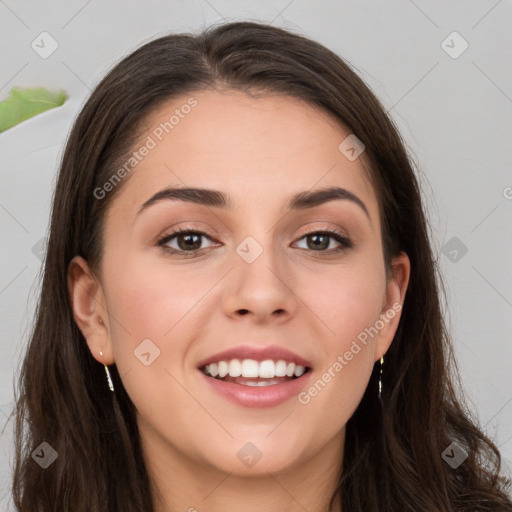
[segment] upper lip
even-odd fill
[[[284,360],[288,362],[293,362],[298,365],[311,368],[311,363],[288,349],[276,345],[272,345],[261,347],[246,345],[240,345],[209,356],[198,363],[198,369],[208,364],[217,362],[222,360],[227,361],[234,359],[252,359],[260,362],[267,359],[276,360]]]

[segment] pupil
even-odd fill
[[[315,234],[317,235],[311,235],[311,240],[313,240],[318,241],[319,237],[324,239],[324,243],[316,244],[316,242],[314,243],[313,248],[321,248],[325,249],[328,248],[329,242],[329,237],[325,235],[319,235]]]
[[[178,239],[178,244],[183,250],[183,248],[179,242],[185,240],[186,240],[185,246],[184,250],[190,250],[199,249],[200,245],[200,236],[196,234],[184,234],[186,235],[181,235]],[[192,246],[188,243],[195,238],[195,245],[193,241],[194,246]]]

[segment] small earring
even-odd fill
[[[378,396],[379,400],[381,400],[382,388],[382,380],[383,366],[384,360],[383,355],[380,360],[380,368],[378,386]]]
[[[107,365],[104,365],[105,370],[108,382],[108,385],[111,391],[114,392],[114,389],[110,374]],[[99,353],[101,357],[103,357],[103,353],[101,350]]]

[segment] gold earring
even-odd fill
[[[380,360],[380,368],[378,386],[378,396],[379,400],[381,400],[382,388],[382,380],[383,366],[384,360],[383,355]]]
[[[111,391],[114,392],[114,389],[110,374],[107,365],[104,365],[105,370],[108,382],[108,385]],[[101,357],[103,357],[103,353],[101,350],[99,353]]]

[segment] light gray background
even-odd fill
[[[22,355],[37,296],[40,261],[33,249],[46,234],[55,174],[72,121],[91,90],[115,62],[144,42],[170,32],[197,31],[215,21],[248,19],[274,23],[316,39],[350,61],[391,112],[423,173],[422,186],[433,228],[434,246],[447,281],[449,318],[466,393],[482,425],[499,446],[509,468],[512,460],[512,380],[511,376],[512,292],[512,177],[511,168],[512,54],[511,0],[444,1],[406,0],[384,2],[291,0],[259,2],[219,0],[126,2],[98,0],[55,2],[0,0],[0,26],[1,42],[0,101],[6,98],[12,86],[65,89],[71,97],[62,107],[33,118],[0,135],[1,167],[0,211],[3,259],[0,268],[0,303],[2,309],[0,375],[0,419],[5,429],[1,437],[0,506],[8,510],[9,463],[12,457],[12,422],[6,422],[13,400],[12,381]],[[30,46],[46,30],[60,45],[53,54],[44,60]],[[457,36],[445,39],[456,30],[470,47],[454,59],[444,49],[457,53],[464,47]],[[449,245],[442,249],[455,236],[467,249],[466,255]]]

